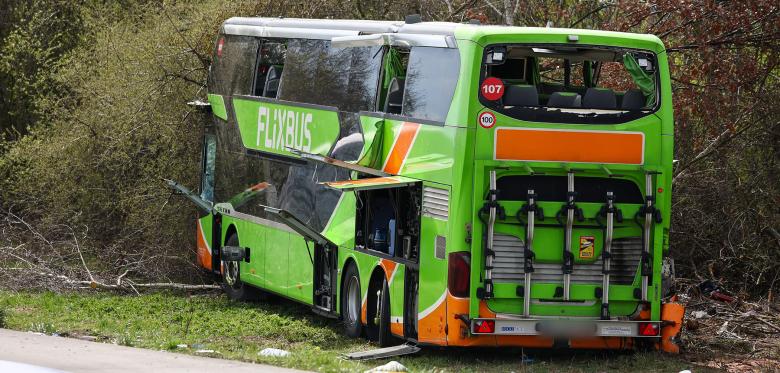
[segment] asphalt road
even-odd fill
[[[85,341],[71,338],[57,337],[0,329],[0,372],[37,372],[37,370],[28,370],[20,363],[75,373],[82,372],[226,372],[234,373],[249,372],[292,373],[301,371],[265,365],[240,362],[159,351],[126,347],[111,344]]]

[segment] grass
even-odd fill
[[[307,307],[279,299],[251,304],[231,302],[221,294],[190,296],[172,293],[157,293],[138,296],[125,296],[100,293],[57,294],[53,293],[12,293],[0,291],[0,320],[7,328],[67,336],[95,336],[98,341],[130,346],[195,354],[197,350],[215,350],[211,356],[303,369],[332,372],[343,371],[363,371],[388,361],[347,362],[339,357],[343,353],[374,348],[368,341],[343,337],[338,322],[313,315]],[[394,358],[415,372],[508,371],[546,372],[551,371],[594,372],[609,371],[642,371],[677,372],[693,365],[680,357],[653,352],[619,353],[559,350],[543,351],[522,351],[518,349],[426,349],[415,355]],[[259,357],[258,351],[268,347],[285,349],[292,352],[289,358]],[[532,363],[523,363],[523,352],[532,359]]]

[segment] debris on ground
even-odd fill
[[[406,367],[400,363],[396,361],[391,361],[383,365],[368,370],[364,372],[366,373],[384,372],[382,373],[390,372],[406,372],[408,371]]]
[[[744,372],[760,370],[780,370],[780,308],[767,299],[761,299],[754,302],[746,300],[742,297],[735,297],[712,281],[706,281],[699,283],[691,282],[687,284],[687,291],[680,292],[680,298],[686,305],[685,326],[682,333],[685,354],[701,366],[726,370],[732,372]]]
[[[289,353],[291,352],[280,349],[272,348],[266,348],[264,349],[257,354],[261,356],[278,357],[287,357],[291,354]]]
[[[183,349],[188,348],[188,345],[186,344],[177,344],[176,347],[180,349]]]
[[[221,354],[217,351],[208,349],[199,349],[201,350],[196,350],[195,353],[202,354]]]
[[[712,299],[728,303],[733,303],[736,299],[735,297],[726,293],[718,284],[711,280],[706,280],[699,284],[698,287],[701,294]]]

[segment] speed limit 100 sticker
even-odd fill
[[[479,114],[479,124],[484,128],[488,129],[494,126],[496,122],[496,118],[494,114],[490,112],[486,111],[483,112]]]
[[[493,77],[487,77],[483,82],[480,88],[480,91],[483,97],[488,100],[493,101],[499,100],[503,96],[504,92],[504,85],[503,81],[497,78]]]

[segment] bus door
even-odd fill
[[[168,187],[176,193],[183,195],[193,202],[199,208],[198,213],[196,238],[197,248],[197,259],[200,266],[218,273],[220,268],[219,250],[220,242],[220,214],[213,208],[215,173],[216,136],[207,127],[204,141],[201,165],[201,193],[197,194],[184,186],[172,180],[166,180]]]

